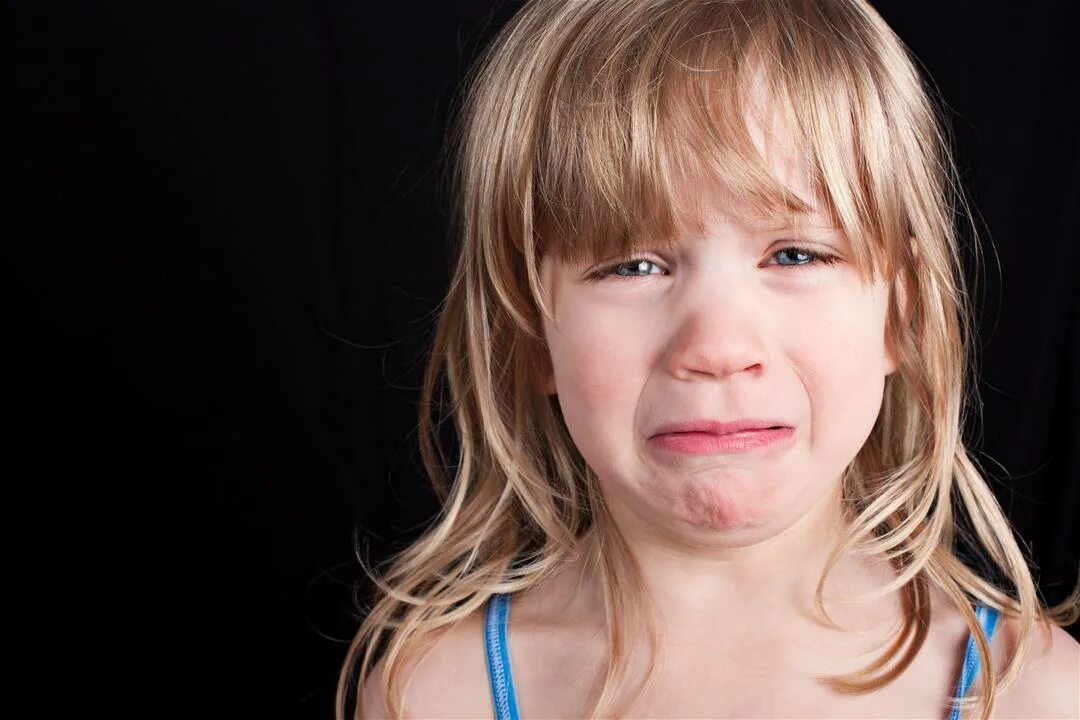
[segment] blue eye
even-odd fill
[[[588,274],[585,279],[590,282],[598,283],[609,277],[622,278],[634,278],[660,274],[666,272],[654,262],[645,258],[632,258],[615,264],[602,267]]]
[[[834,256],[813,251],[805,248],[795,246],[791,246],[780,249],[770,257],[775,258],[785,257],[791,262],[778,262],[776,264],[782,267],[797,267],[809,265],[816,263],[822,263],[826,265],[831,265],[836,263],[838,258]]]
[[[605,270],[605,274],[612,274],[624,277],[636,277],[644,275],[659,274],[664,271],[657,264],[647,259],[641,258],[636,258],[628,261],[617,264]]]

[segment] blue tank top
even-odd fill
[[[509,615],[509,595],[497,594],[492,596],[487,604],[485,615],[485,645],[492,697],[496,720],[520,720],[509,657],[507,639],[507,630]],[[961,673],[954,697],[965,697],[979,670],[980,659],[973,636],[969,635],[961,668]],[[975,608],[976,616],[988,640],[993,636],[998,617],[998,610],[979,605]],[[948,720],[960,720],[960,707],[953,707]]]

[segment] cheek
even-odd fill
[[[839,303],[819,316],[829,320],[810,323],[801,329],[798,347],[798,364],[811,404],[811,441],[831,470],[842,469],[852,460],[869,434],[880,410],[885,378],[884,324],[883,306],[877,296],[870,294],[859,302]]]
[[[644,339],[616,328],[624,327],[616,323],[589,322],[584,315],[561,322],[558,331],[546,328],[559,405],[571,436],[586,460],[598,470],[615,462],[610,456],[621,438],[632,437],[637,400],[647,377],[649,350]]]

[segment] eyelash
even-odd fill
[[[777,250],[770,258],[782,253],[806,255],[810,258],[808,262],[791,265],[777,265],[778,267],[793,268],[805,268],[817,264],[829,266],[836,264],[839,260],[837,256],[798,246],[787,246]],[[623,266],[640,264],[642,261],[658,265],[648,258],[642,257],[633,257],[625,260],[607,265],[594,271],[588,275],[586,279],[592,282],[600,282],[606,278],[611,277],[622,280],[644,277],[649,275],[631,275],[621,276],[614,273],[615,270]]]

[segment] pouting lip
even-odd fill
[[[698,432],[719,435],[725,435],[743,431],[760,430],[775,428],[791,428],[791,424],[782,420],[750,418],[744,418],[731,421],[723,421],[703,419],[667,423],[659,427],[653,432],[652,437],[666,434]]]

